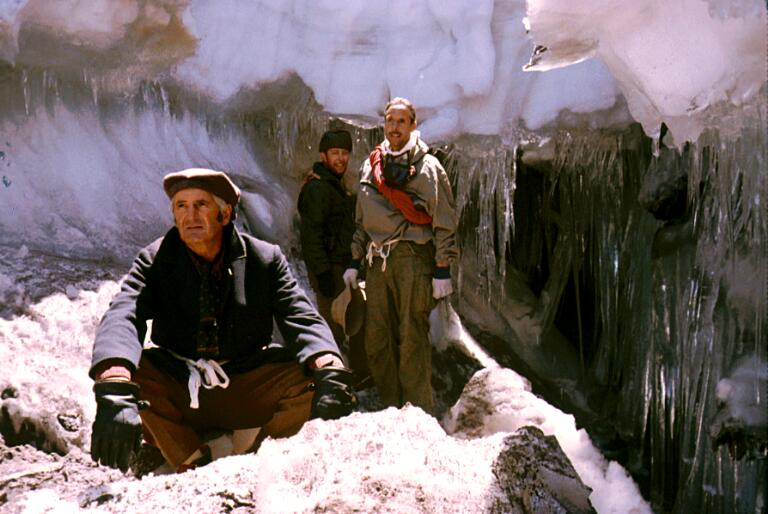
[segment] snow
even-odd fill
[[[749,427],[765,427],[768,423],[768,414],[759,401],[759,395],[756,399],[756,391],[765,391],[768,380],[768,367],[758,354],[743,357],[737,361],[735,368],[727,377],[720,379],[716,387],[716,397],[721,408],[727,413],[726,422],[734,423],[741,423]]]
[[[596,511],[602,514],[652,514],[650,508],[640,495],[638,487],[625,470],[617,463],[607,461],[593,445],[585,430],[577,430],[573,416],[563,413],[532,393],[530,383],[523,377],[511,370],[494,366],[480,371],[471,379],[462,396],[442,421],[447,432],[459,437],[486,437],[500,432],[511,433],[524,426],[537,426],[546,434],[555,436],[584,483],[593,489],[590,499]]]
[[[488,367],[471,380],[483,386],[466,386],[484,397],[491,411],[475,433],[461,433],[456,422],[467,400],[460,400],[442,423],[422,414],[414,419],[412,411],[391,409],[378,413],[356,413],[351,415],[370,439],[361,442],[348,439],[338,422],[311,422],[293,439],[265,443],[256,456],[228,457],[196,472],[208,489],[214,489],[257,464],[255,495],[259,498],[275,498],[271,512],[303,512],[318,504],[363,504],[374,509],[373,497],[364,490],[372,484],[395,484],[407,496],[420,489],[430,491],[429,499],[444,498],[431,512],[460,512],[465,501],[475,502],[488,496],[491,454],[498,451],[501,437],[527,425],[537,426],[547,434],[555,435],[584,482],[594,490],[591,499],[598,513],[640,513],[651,512],[624,469],[602,458],[583,430],[576,430],[573,417],[556,409],[531,393],[527,381],[512,371],[499,368],[469,336],[451,310],[451,326],[441,329],[468,354],[475,354]],[[4,259],[0,269],[8,279],[4,285],[28,299],[39,297],[43,287],[55,291],[17,306],[19,314],[0,318],[0,358],[5,363],[0,374],[0,390],[12,384],[18,391],[18,398],[5,399],[3,406],[18,425],[27,420],[60,452],[88,449],[91,423],[95,413],[88,370],[92,340],[96,325],[119,286],[115,280],[79,279],[66,262],[21,249],[29,266],[39,270],[35,278],[24,276],[25,265]],[[44,489],[26,494],[27,512],[51,512],[52,506],[63,508],[59,497]],[[63,410],[80,425],[77,431],[63,431],[56,418]],[[352,455],[340,462],[327,450],[334,445],[352,445]],[[84,276],[102,276],[107,272],[96,267],[79,271]],[[2,251],[4,258],[21,252],[13,248]],[[130,482],[114,484],[118,488],[136,489]],[[154,485],[150,487],[158,495],[166,488]],[[156,496],[154,505],[162,505],[162,496]]]
[[[77,501],[65,499],[52,490],[45,488],[27,493],[21,505],[25,513],[80,512],[146,513],[151,512],[226,512],[226,503],[265,513],[338,512],[481,512],[499,492],[493,488],[494,477],[490,465],[502,447],[502,435],[475,441],[451,440],[434,420],[415,407],[399,410],[391,409],[367,415],[370,419],[364,427],[357,424],[362,413],[334,422],[311,421],[291,440],[267,440],[257,455],[229,457],[183,475],[149,476],[139,481],[120,480],[88,488],[78,495]],[[343,433],[351,433],[355,437],[345,438]],[[398,439],[402,444],[391,444]]]

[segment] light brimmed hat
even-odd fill
[[[238,204],[240,197],[240,190],[224,172],[201,168],[191,168],[167,174],[163,180],[163,186],[168,197],[172,199],[177,192],[184,189],[195,188],[204,190],[220,198],[234,208]]]
[[[361,328],[365,319],[366,296],[362,282],[357,288],[353,289],[347,284],[345,288],[334,300],[331,307],[331,313],[333,320],[343,328],[345,335],[350,337],[355,335]]]

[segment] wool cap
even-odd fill
[[[329,149],[336,148],[344,149],[352,153],[352,139],[350,133],[345,130],[328,130],[322,136],[319,145],[319,152],[325,152]]]
[[[238,204],[240,197],[240,190],[224,172],[201,168],[191,168],[167,174],[163,180],[163,186],[168,197],[172,199],[175,194],[182,189],[195,188],[204,190],[220,198],[230,205],[234,207]]]

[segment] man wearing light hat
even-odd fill
[[[93,379],[97,408],[92,434],[91,455],[95,461],[125,471],[143,436],[150,444],[157,446],[168,463],[180,472],[210,462],[211,453],[202,436],[220,430],[250,434],[250,439],[235,440],[241,451],[257,446],[264,437],[283,437],[295,434],[309,417],[330,419],[349,414],[356,404],[349,370],[344,368],[331,332],[298,285],[280,248],[238,231],[232,223],[241,192],[225,173],[206,169],[189,169],[166,175],[162,184],[170,200],[175,226],[163,237],[141,250],[96,331],[90,375]],[[152,320],[151,340],[155,347],[143,348],[148,320]],[[272,341],[273,321],[281,331],[283,342]]]

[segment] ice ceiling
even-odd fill
[[[83,70],[101,76],[100,88],[120,90],[143,78],[164,75],[177,84],[226,105],[245,91],[255,91],[292,73],[299,76],[327,112],[373,117],[391,95],[410,97],[422,112],[424,134],[434,139],[463,133],[498,134],[520,126],[534,130],[557,122],[562,113],[595,113],[581,123],[607,125],[628,120],[622,94],[632,115],[652,136],[664,120],[678,140],[693,139],[725,110],[752,102],[766,78],[765,10],[760,1],[648,0],[531,0],[527,1],[456,0],[357,2],[338,0],[269,2],[140,0],[0,0],[0,59],[22,66]],[[547,73],[525,73],[522,68],[531,56],[534,45],[538,45],[528,70],[547,70],[579,64]]]

